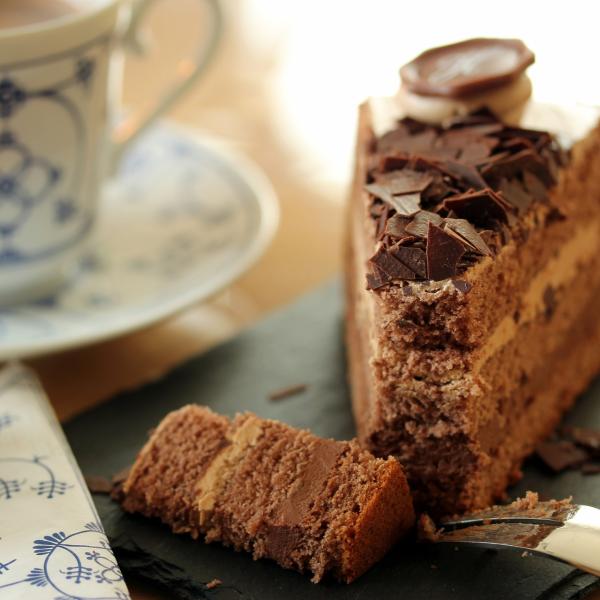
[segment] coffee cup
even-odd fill
[[[126,148],[196,82],[213,57],[221,34],[222,18],[218,0],[200,0],[209,8],[211,24],[204,43],[182,77],[161,97],[147,116],[132,115],[115,127],[119,113],[118,94],[122,77],[122,55],[129,49],[139,48],[138,33],[148,10],[158,0],[139,0],[131,4],[115,0],[3,0],[0,4],[0,304],[5,305],[39,298],[50,293],[72,276],[93,232],[102,188]]]

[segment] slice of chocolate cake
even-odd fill
[[[177,533],[186,533],[252,553],[254,558],[271,558],[284,567],[312,573],[316,583],[328,572],[341,581],[350,582],[363,573],[382,557],[397,540],[413,526],[414,518],[411,496],[401,467],[395,458],[377,459],[353,442],[340,442],[319,438],[308,432],[250,414],[237,415],[232,421],[203,407],[190,405],[170,414],[163,420],[139,454],[123,486],[122,505],[125,510],[159,518]]]
[[[521,113],[513,90],[523,88],[524,69],[533,57],[519,42],[496,40],[479,40],[424,54],[411,64],[400,99],[372,101],[361,106],[354,185],[352,195],[347,277],[348,309],[348,340],[354,412],[361,442],[378,456],[397,455],[405,468],[417,506],[439,516],[487,506],[518,476],[521,462],[552,429],[600,368],[600,140],[600,129],[592,126],[572,144],[560,144],[555,134],[508,123],[485,108],[489,104],[512,118]],[[427,77],[429,96],[420,94],[414,78]],[[500,85],[495,75],[512,64],[515,72],[503,72]],[[453,81],[467,84],[467,98]],[[553,119],[552,111],[536,111]]]

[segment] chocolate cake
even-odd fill
[[[367,570],[413,525],[414,517],[411,498],[401,466],[395,458],[377,459],[353,442],[340,442],[319,438],[308,432],[250,414],[237,415],[232,421],[201,406],[189,405],[166,416],[139,454],[122,488],[121,502],[125,510],[159,518],[177,533],[186,533],[252,553],[254,558],[271,558],[284,567],[312,573],[316,583],[328,572],[341,581],[350,582]]]
[[[567,127],[556,134],[514,122],[523,112],[525,70],[534,58],[521,42],[510,40],[475,40],[425,53],[402,70],[404,85],[398,97],[370,101],[361,106],[347,255],[348,341],[354,413],[361,442],[377,456],[396,455],[404,466],[417,506],[437,516],[485,507],[504,494],[507,485],[518,477],[521,461],[548,435],[600,368],[600,128],[587,124],[577,132]],[[535,106],[526,109],[524,115],[551,115]]]

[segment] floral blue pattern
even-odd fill
[[[107,189],[103,204],[103,219],[98,223],[95,247],[82,257],[75,275],[55,294],[28,304],[0,308],[0,358],[22,356],[32,349],[69,345],[80,339],[111,334],[157,320],[189,304],[209,297],[241,273],[265,247],[274,229],[277,211],[271,190],[253,170],[212,142],[162,123],[144,136],[124,158],[119,174]],[[56,217],[65,220],[77,218],[69,201],[66,197],[56,205]]]
[[[69,457],[66,443],[49,405],[33,375],[20,366],[14,365],[0,371],[0,414],[10,414],[13,430],[6,430],[6,436],[0,436],[0,561],[0,598],[12,597],[36,600],[129,600],[122,575],[100,522],[92,500],[73,459]],[[29,456],[24,455],[27,449],[33,450]]]
[[[61,598],[79,600],[125,600],[129,597],[121,590],[112,586],[123,581],[123,577],[105,536],[100,526],[94,522],[90,522],[78,531],[68,534],[62,531],[51,533],[33,541],[32,548],[34,555],[44,557],[39,566],[31,568],[24,578],[10,581],[0,580],[0,590],[11,588],[21,585],[28,585],[40,588],[48,587],[59,594]],[[81,594],[77,587],[81,584],[92,580],[106,588],[106,593],[102,589],[101,596]],[[16,559],[0,564],[0,575],[8,571]],[[58,559],[66,555],[70,563],[64,567]]]
[[[96,72],[97,53],[109,42],[107,36],[73,50],[67,55],[27,61],[16,65],[0,65],[2,76],[0,80],[0,267],[40,260],[52,256],[79,241],[90,228],[91,214],[86,204],[84,189],[83,166],[90,151],[85,115],[91,105],[93,95],[88,93]],[[21,125],[25,112],[27,122],[54,121],[59,114],[61,121],[61,163],[55,163],[56,156],[46,144],[40,147],[39,140],[32,140]],[[18,238],[18,233],[31,223],[35,213],[46,210],[46,206],[50,207],[62,232],[42,244],[37,241],[33,245]],[[47,68],[46,73],[55,73],[54,79],[37,88],[27,74],[33,69]],[[66,228],[71,224],[77,219],[76,227]]]
[[[13,424],[16,419],[16,417],[15,416],[10,414],[11,413],[4,412],[6,413],[0,413],[0,432],[4,429],[6,429]]]
[[[23,458],[4,458],[0,457],[0,499],[9,500],[16,494],[22,490],[24,484],[28,481],[26,478],[19,480],[15,479],[11,480],[1,478],[3,465],[14,465],[15,463],[25,467],[32,465],[40,468],[43,474],[43,478],[38,480],[30,489],[36,492],[37,495],[49,500],[65,494],[73,485],[66,482],[57,480],[53,471],[48,465],[44,463],[43,457]]]

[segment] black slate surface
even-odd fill
[[[340,282],[332,282],[231,341],[183,365],[162,380],[130,393],[123,394],[68,423],[65,430],[85,475],[111,475],[132,462],[148,431],[169,411],[191,402],[205,403],[217,411],[231,415],[240,410],[251,410],[262,416],[279,419],[296,426],[309,428],[320,435],[343,439],[354,436],[346,379],[343,339],[343,302]],[[539,557],[522,558],[519,552],[424,546],[405,542],[392,551],[381,563],[350,586],[327,583],[314,586],[307,577],[281,569],[267,560],[255,562],[248,556],[216,545],[205,545],[171,533],[161,523],[125,514],[106,497],[97,495],[95,500],[108,535],[123,568],[152,579],[184,598],[320,600],[390,598],[441,600],[451,599],[562,599],[583,597],[599,584],[597,579],[557,562]],[[549,474],[534,458],[526,466],[526,477],[510,492],[515,496],[530,488],[548,497],[574,496],[576,502],[600,506],[600,476],[584,476],[574,471],[558,476]],[[600,426],[600,381],[596,381],[567,419],[575,424]],[[306,393],[274,402],[267,399],[271,392],[294,384],[307,384]],[[219,578],[224,584],[208,591],[204,583]]]

